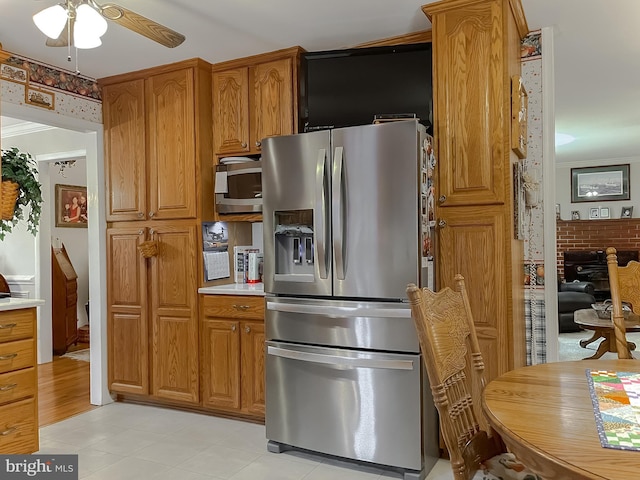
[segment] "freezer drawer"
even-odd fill
[[[339,347],[399,352],[420,353],[419,344],[409,304],[398,302],[377,302],[279,297],[266,296],[266,340]]]
[[[351,459],[419,471],[425,463],[423,455],[426,448],[430,453],[429,469],[437,456],[437,428],[435,411],[422,385],[423,372],[420,354],[377,353],[299,345],[280,342],[267,342],[266,379],[266,435],[268,440],[300,448]]]

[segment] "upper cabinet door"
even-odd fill
[[[106,213],[107,221],[142,220],[146,218],[147,209],[146,198],[145,110],[144,81],[140,79],[117,84],[103,86],[103,109],[107,206]]]
[[[292,61],[291,57],[279,60],[264,63],[253,66],[253,88],[251,127],[251,149],[260,152],[262,139],[271,136],[287,135],[293,133],[294,113],[293,108]]]
[[[188,68],[180,70],[152,76],[147,79],[147,96],[149,163],[149,217],[156,219],[196,218],[196,193],[197,189],[196,176],[195,130],[194,69]]]
[[[250,148],[249,141],[248,68],[244,67],[241,68],[213,73],[213,129],[215,150],[217,154],[236,153],[248,152]]]
[[[434,86],[436,126],[436,139],[438,143],[439,171],[439,188],[442,206],[489,204],[500,204],[505,202],[505,187],[509,154],[506,149],[504,104],[509,98],[504,86],[503,33],[495,17],[500,15],[499,5],[494,1],[471,3],[461,8],[439,12],[433,16],[435,38],[434,61]]]

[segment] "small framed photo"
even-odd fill
[[[600,217],[600,208],[598,207],[593,207],[589,209],[589,219],[599,219]]]
[[[28,84],[25,89],[25,101],[27,104],[49,109],[55,109],[55,95],[53,92],[46,90],[30,87]]]
[[[632,218],[633,206],[623,206],[621,211],[621,215],[620,218]]]
[[[28,70],[23,68],[11,65],[5,64],[0,64],[0,78],[14,82],[23,84],[27,83],[29,78],[29,74]]]
[[[64,227],[87,228],[88,221],[87,204],[87,186],[82,186],[67,185],[55,184],[55,227]]]
[[[561,219],[560,210],[560,204],[556,204],[555,207],[555,212],[556,220],[560,220]]]
[[[600,209],[599,214],[601,219],[609,219],[610,217],[610,211],[609,207],[600,207]]]
[[[571,219],[574,220],[580,220],[580,212],[576,210],[575,210],[571,212]]]

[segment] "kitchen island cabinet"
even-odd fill
[[[36,345],[37,306],[45,303],[41,300],[16,298],[0,299],[0,454],[30,454],[39,450],[38,411]]]
[[[260,296],[218,295],[201,295],[201,355],[202,403],[204,407],[263,420],[265,411],[264,322],[264,298]]]

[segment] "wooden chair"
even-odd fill
[[[618,266],[617,257],[617,251],[613,246],[606,249],[607,257],[607,261],[610,289],[613,311],[612,317],[616,348],[619,359],[633,359],[626,336],[626,332],[624,316],[622,306],[622,302],[626,302],[630,304],[634,314],[640,315],[640,263],[631,260],[627,265],[622,267]]]
[[[540,480],[539,476],[530,472],[509,453],[498,434],[491,429],[481,410],[481,394],[484,387],[484,365],[462,276],[455,275],[456,291],[446,288],[437,293],[409,284],[407,291],[425,365],[430,383],[435,405],[439,413],[441,433],[448,450],[455,480],[486,479],[519,479]]]

